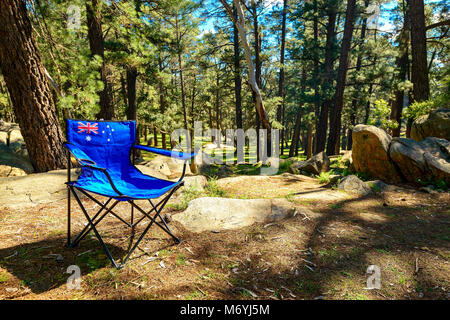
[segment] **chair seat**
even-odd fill
[[[114,190],[109,182],[102,179],[96,179],[95,176],[81,175],[78,180],[71,183],[74,186],[97,194],[114,198],[121,201],[126,201],[132,199],[152,199],[157,198],[164,194],[168,191],[183,182],[181,181],[176,181],[176,182],[160,179],[146,175],[137,170],[133,170],[132,172],[124,176],[118,177],[111,175],[111,177],[117,189],[124,195],[129,197],[121,196]]]

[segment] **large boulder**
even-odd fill
[[[354,170],[362,173],[370,177],[375,177],[387,182],[396,183],[401,182],[402,178],[396,169],[395,165],[391,162],[388,154],[389,146],[392,140],[391,136],[381,129],[373,126],[365,125],[358,125],[354,127],[352,135],[353,143],[352,157]]]
[[[7,148],[8,146],[8,133],[6,132],[0,131],[0,153],[2,149],[3,148]]]
[[[3,165],[0,165],[0,177],[8,177],[19,176],[23,176],[27,174],[24,170],[20,169],[20,168]]]
[[[428,137],[435,137],[450,140],[450,109],[441,109],[434,111],[427,115],[422,116],[416,119],[413,123],[411,129],[411,138],[417,141],[421,141]]]
[[[9,147],[14,153],[18,153],[22,150],[22,146],[25,146],[25,142],[20,130],[14,129],[9,132]]]
[[[450,185],[450,142],[444,139],[429,137],[419,142],[409,138],[394,138],[389,149],[390,158],[393,160],[405,179],[410,182],[417,183],[419,178],[423,181],[437,181],[442,180]]]
[[[145,166],[150,168],[152,171],[157,172],[162,175],[169,179],[173,179],[181,176],[183,170],[184,162],[183,160],[177,159],[170,157],[159,155],[152,160],[145,164]],[[192,175],[189,164],[187,165],[185,175]]]
[[[298,174],[302,171],[313,174],[317,175],[321,173],[321,172],[325,172],[329,170],[330,161],[325,152],[320,152],[309,159],[305,161],[301,161],[295,162],[290,166],[289,171],[294,174]]]
[[[19,176],[33,172],[33,167],[29,159],[28,154],[24,140],[22,136],[18,125],[13,123],[9,123],[2,121],[0,124],[0,164],[1,168],[0,173],[0,177]]]
[[[339,184],[338,189],[341,190],[359,195],[360,196],[365,196],[371,193],[371,189],[368,184],[361,180],[355,175],[350,175],[345,177],[341,180]]]
[[[238,199],[211,197],[199,198],[190,201],[188,207],[184,212],[174,215],[173,219],[181,223],[184,227],[193,232],[215,231],[219,231],[235,229],[246,227],[258,222],[272,222],[292,216],[296,210],[291,203],[285,199]]]
[[[13,209],[25,208],[29,206],[33,206],[39,204],[49,203],[63,199],[67,197],[67,187],[65,183],[67,180],[67,170],[56,170],[43,173],[30,174],[26,176],[5,177],[0,179],[0,211],[2,207],[7,207]],[[72,181],[77,179],[76,169],[72,169]]]
[[[0,148],[0,165],[2,165],[10,167],[17,168],[24,171],[24,172],[28,174],[33,172],[34,170],[33,166],[32,165],[28,159],[20,155],[16,154],[12,152],[8,149],[7,150],[3,149]]]

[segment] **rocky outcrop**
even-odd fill
[[[67,180],[67,170],[57,170],[44,173],[38,173],[25,176],[19,176],[4,178],[0,178],[0,208],[5,207],[16,209],[23,208],[39,204],[49,203],[66,198],[67,194],[67,188],[65,184]],[[72,169],[72,179],[75,180],[77,176],[75,172],[76,169]]]
[[[361,180],[355,175],[350,175],[345,177],[341,180],[339,184],[338,189],[341,190],[359,195],[360,196],[365,196],[371,193],[371,189],[368,184]]]
[[[308,173],[317,175],[321,173],[321,172],[325,172],[329,170],[330,161],[325,152],[320,152],[309,159],[305,161],[301,161],[295,162],[290,166],[289,171],[294,174],[298,174],[303,171]]]
[[[19,125],[12,123],[0,122],[0,177],[20,176],[26,174],[32,173],[34,171],[28,156],[28,154],[24,140],[20,132]]]
[[[443,180],[448,186],[450,183],[450,142],[447,140],[433,137],[429,137],[419,142],[409,138],[391,138],[384,130],[371,126],[359,125],[354,128],[353,135],[353,148],[352,155],[354,168],[356,172],[364,173],[369,177],[377,178],[387,182],[396,183],[404,181],[413,183]]]
[[[390,161],[388,153],[390,143],[392,139],[391,136],[381,129],[373,126],[363,125],[358,125],[354,127],[352,135],[353,144],[352,155],[354,171],[359,172],[371,177],[375,177],[388,182],[397,183],[402,181],[402,177],[398,172],[394,164]]]
[[[427,115],[422,116],[416,119],[413,123],[411,129],[411,138],[417,141],[421,141],[428,137],[435,137],[450,140],[450,109],[441,109],[434,111]]]
[[[235,229],[246,227],[258,222],[272,222],[293,216],[295,209],[291,203],[285,199],[236,199],[212,197],[196,198],[189,202],[188,208],[184,212],[174,215],[173,219],[181,223],[184,227],[193,232],[214,231],[219,231]]]
[[[171,157],[161,156],[163,155],[158,155],[153,159],[143,165],[149,168],[153,172],[157,172],[161,175],[167,178],[162,179],[173,179],[181,176],[183,170],[184,162],[183,160],[175,159]],[[192,175],[189,164],[187,165],[185,175]],[[159,175],[158,178],[162,178]]]
[[[19,176],[23,176],[27,174],[24,170],[20,169],[20,168],[3,165],[0,165],[0,177],[8,177]]]
[[[391,158],[396,164],[404,179],[409,182],[417,183],[419,179],[423,181],[436,181],[443,180],[450,186],[450,142],[446,140],[432,137],[429,137],[419,143],[412,139],[404,138],[394,138],[390,146],[389,153]]]

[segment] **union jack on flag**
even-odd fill
[[[85,133],[89,134],[92,132],[96,134],[98,134],[98,123],[90,123],[88,122],[85,124],[81,122],[78,122],[78,133],[87,132]]]

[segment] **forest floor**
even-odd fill
[[[297,184],[277,186],[274,181],[270,186],[272,197],[285,197],[295,205],[307,207],[311,212],[310,216],[298,215],[272,224],[256,224],[243,229],[229,231],[193,233],[174,221],[169,224],[173,232],[183,238],[183,242],[176,246],[159,228],[152,228],[125,267],[119,270],[113,268],[100,246],[92,232],[74,249],[65,248],[66,234],[66,204],[64,200],[23,210],[0,210],[0,299],[315,299],[450,299],[450,193],[424,193],[414,189],[378,193],[363,197],[351,197],[338,199],[316,198],[307,200],[294,196],[302,193]],[[130,229],[116,219],[106,219],[98,227],[114,257],[123,257],[131,236]],[[369,275],[365,272],[370,265],[379,266],[381,273],[381,288],[372,290],[365,288]],[[66,284],[69,275],[67,267],[74,264],[80,267],[82,276],[80,289],[69,289]],[[81,230],[85,222],[82,212],[73,204],[73,232]],[[253,185],[250,198],[268,198],[268,191],[266,185]],[[248,186],[243,185],[225,191],[234,195],[247,194]],[[129,213],[128,207],[120,204],[117,212],[124,217]],[[87,200],[88,213],[99,207]],[[176,206],[172,206],[164,211],[177,214]],[[136,232],[142,231],[145,225],[137,228]],[[326,192],[340,192],[329,188]]]

